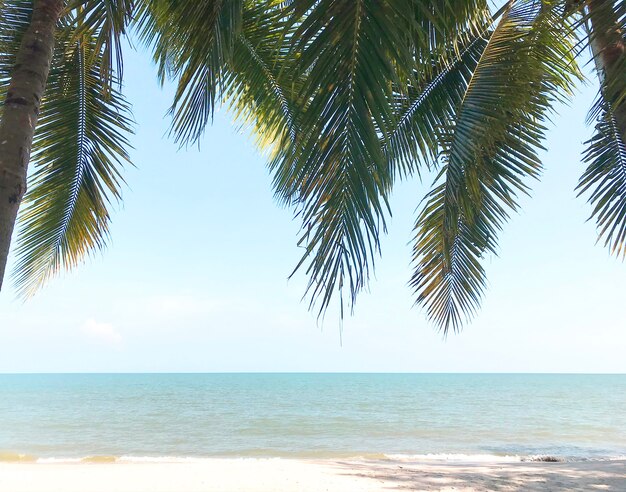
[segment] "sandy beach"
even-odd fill
[[[438,461],[414,463],[390,461],[352,461],[269,459],[211,459],[191,463],[40,464],[8,463],[0,464],[0,491],[5,492],[294,492],[378,492],[394,490],[429,491],[540,491],[592,490],[626,491],[626,461],[596,461],[561,463],[527,462],[492,462],[470,463]]]

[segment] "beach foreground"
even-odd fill
[[[463,462],[429,461],[420,462],[376,461],[297,460],[289,459],[208,459],[189,463],[109,463],[105,464],[69,463],[38,464],[30,463],[0,463],[0,491],[5,492],[286,492],[367,492],[397,490],[428,491],[534,491],[597,490],[626,491],[626,460],[558,463],[532,462]]]

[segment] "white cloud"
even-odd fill
[[[98,322],[93,319],[88,319],[81,327],[81,331],[86,335],[102,343],[113,346],[119,346],[123,340],[122,335],[116,330],[112,324]]]

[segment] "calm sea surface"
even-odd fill
[[[437,455],[480,455],[515,456],[550,455],[568,459],[593,459],[626,456],[626,375],[465,375],[411,374],[123,374],[119,375],[0,375],[0,460],[14,460],[21,454],[43,461],[50,458],[119,457],[123,459],[173,457],[365,457]]]

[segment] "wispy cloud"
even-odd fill
[[[110,346],[119,347],[123,341],[123,337],[115,328],[112,324],[99,322],[93,319],[87,319],[81,327],[81,331],[86,335],[93,339]]]

